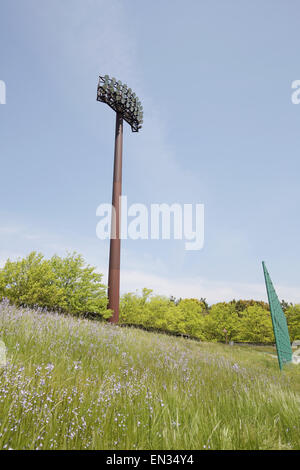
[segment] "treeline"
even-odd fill
[[[262,301],[244,300],[217,303],[209,307],[204,299],[182,299],[178,301],[160,296],[154,296],[150,290],[144,289],[141,296],[134,294],[125,294],[121,299],[121,321],[126,324],[131,324],[189,336],[205,341],[268,343],[274,343],[274,338],[271,318],[268,304]],[[291,341],[300,338],[300,305],[287,304],[283,302],[289,328]]]
[[[205,299],[177,299],[154,295],[150,289],[143,289],[141,295],[130,293],[123,295],[120,302],[120,323],[177,334],[185,335],[205,341],[269,343],[274,343],[272,323],[268,304],[262,301],[246,300],[235,300],[219,303],[209,306]],[[69,254],[64,258],[54,256],[49,260],[34,252],[25,258],[12,263],[9,259],[0,271],[0,298],[7,298],[13,303],[19,306],[38,307],[67,314],[103,319],[109,318],[111,313],[107,308],[106,288],[102,281],[102,274],[97,273],[94,267],[87,265],[81,255],[75,253]],[[286,314],[291,341],[300,338],[300,305],[288,304],[282,300],[282,306]]]

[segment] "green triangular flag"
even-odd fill
[[[284,364],[292,361],[292,351],[289,334],[288,328],[285,316],[278,298],[272,283],[271,279],[264,262],[262,262],[265,280],[272,320],[273,328],[276,344],[277,353],[280,370],[284,365]]]

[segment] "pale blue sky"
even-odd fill
[[[106,73],[129,84],[137,93],[144,105],[144,127],[139,134],[132,134],[129,126],[125,126],[124,149],[123,191],[128,197],[128,203],[203,203],[205,207],[205,242],[203,250],[196,252],[184,251],[184,241],[122,241],[122,291],[133,290],[146,286],[166,295],[204,297],[213,302],[234,298],[266,298],[261,262],[264,258],[280,297],[300,302],[300,284],[299,161],[300,107],[291,103],[291,82],[299,78],[300,6],[298,1],[160,0],[63,0],[2,0],[0,14],[0,79],[6,82],[8,104],[0,106],[1,185],[0,190],[0,261],[25,255],[34,249],[49,256],[55,253],[64,254],[66,249],[79,251],[107,277],[108,242],[96,239],[96,207],[103,202],[110,202],[113,158],[114,114],[107,106],[96,102],[97,75]]]

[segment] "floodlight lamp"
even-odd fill
[[[106,103],[126,121],[130,125],[133,132],[138,132],[141,127],[139,121],[140,118],[141,104],[136,95],[131,88],[128,88],[127,84],[123,84],[120,80],[118,82],[115,77],[110,78],[107,74],[104,77],[100,76],[99,79],[97,94],[97,100]]]

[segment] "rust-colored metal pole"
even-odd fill
[[[122,192],[122,157],[123,135],[123,119],[122,114],[117,112],[116,117],[115,147],[114,156],[114,170],[113,181],[112,204],[115,210],[115,217],[112,210],[111,227],[110,252],[109,263],[108,290],[108,308],[114,312],[109,322],[118,323],[119,319],[119,308],[120,286],[120,247],[121,216],[120,200]]]

